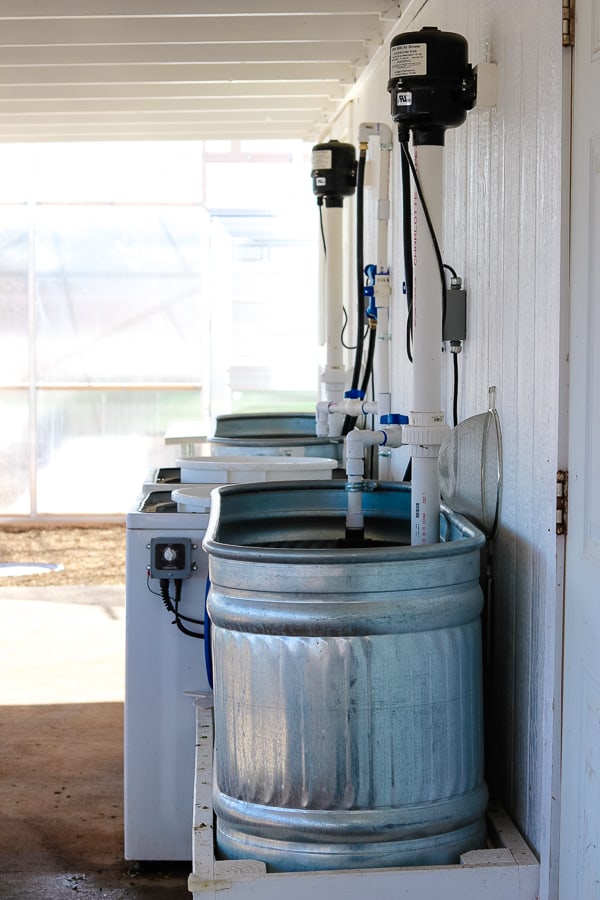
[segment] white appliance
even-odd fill
[[[162,467],[153,468],[148,471],[145,476],[142,485],[142,491],[145,493],[172,490],[182,484],[181,479],[181,470],[179,466],[160,466]]]
[[[177,467],[152,471],[146,478],[144,491],[126,517],[126,659],[124,799],[125,858],[136,860],[191,860],[195,753],[195,712],[193,695],[210,691],[205,662],[204,641],[183,632],[203,633],[207,570],[207,557],[201,546],[208,522],[211,490],[220,483],[331,478],[338,462],[327,458],[244,456],[237,458],[192,457],[177,460]],[[177,615],[165,607],[165,601],[180,612],[180,627],[173,623]]]
[[[125,858],[135,860],[187,860],[192,858],[192,819],[195,745],[195,713],[193,694],[210,690],[206,672],[203,641],[184,634],[173,622],[174,614],[168,611],[160,594],[160,579],[149,577],[149,568],[157,561],[150,556],[173,556],[182,545],[189,556],[189,577],[181,578],[181,595],[178,607],[182,624],[191,631],[203,632],[203,625],[187,621],[193,619],[203,623],[207,572],[207,558],[201,546],[208,520],[209,494],[214,484],[202,485],[206,495],[205,512],[178,513],[169,490],[151,493],[140,497],[126,518],[126,669],[124,791]],[[171,597],[175,596],[175,577],[165,577]]]

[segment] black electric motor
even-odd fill
[[[311,174],[313,185],[313,192],[317,198],[317,202],[321,205],[324,199],[326,207],[343,207],[343,198],[350,196],[354,193],[356,187],[357,171],[356,151],[353,145],[334,140],[324,143],[319,143],[312,148]]]
[[[473,107],[476,95],[475,80],[472,67],[467,61],[468,48],[466,39],[458,34],[442,31],[434,27],[426,27],[417,32],[410,32],[398,35],[391,41],[388,89],[391,95],[392,105],[391,115],[397,124],[400,141],[407,142],[412,129],[414,145],[430,144],[443,145],[445,128],[461,125],[466,117],[466,112]]]

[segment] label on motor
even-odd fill
[[[412,92],[401,91],[396,94],[396,106],[412,106]]]
[[[427,44],[423,43],[417,44],[400,44],[391,48],[390,61],[390,78],[413,76],[423,76],[427,74]]]
[[[332,151],[328,149],[312,150],[312,170],[328,169],[332,169]]]

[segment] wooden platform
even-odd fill
[[[491,900],[537,900],[539,888],[539,863],[516,828],[501,808],[491,807],[488,811],[490,849],[465,853],[459,865],[447,866],[349,870],[276,874],[267,873],[264,863],[252,860],[232,861],[216,860],[214,854],[214,819],[212,805],[213,727],[212,694],[195,698],[197,714],[197,742],[193,834],[193,870],[188,882],[188,888],[195,900],[210,900],[225,891],[228,900],[255,898],[262,900],[304,900],[307,896],[314,900],[362,900],[367,897],[376,900]]]

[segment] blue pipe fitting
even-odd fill
[[[396,424],[401,425],[405,425],[409,423],[409,417],[403,414],[391,413],[389,414],[385,414],[380,417],[380,425],[391,425]]]

